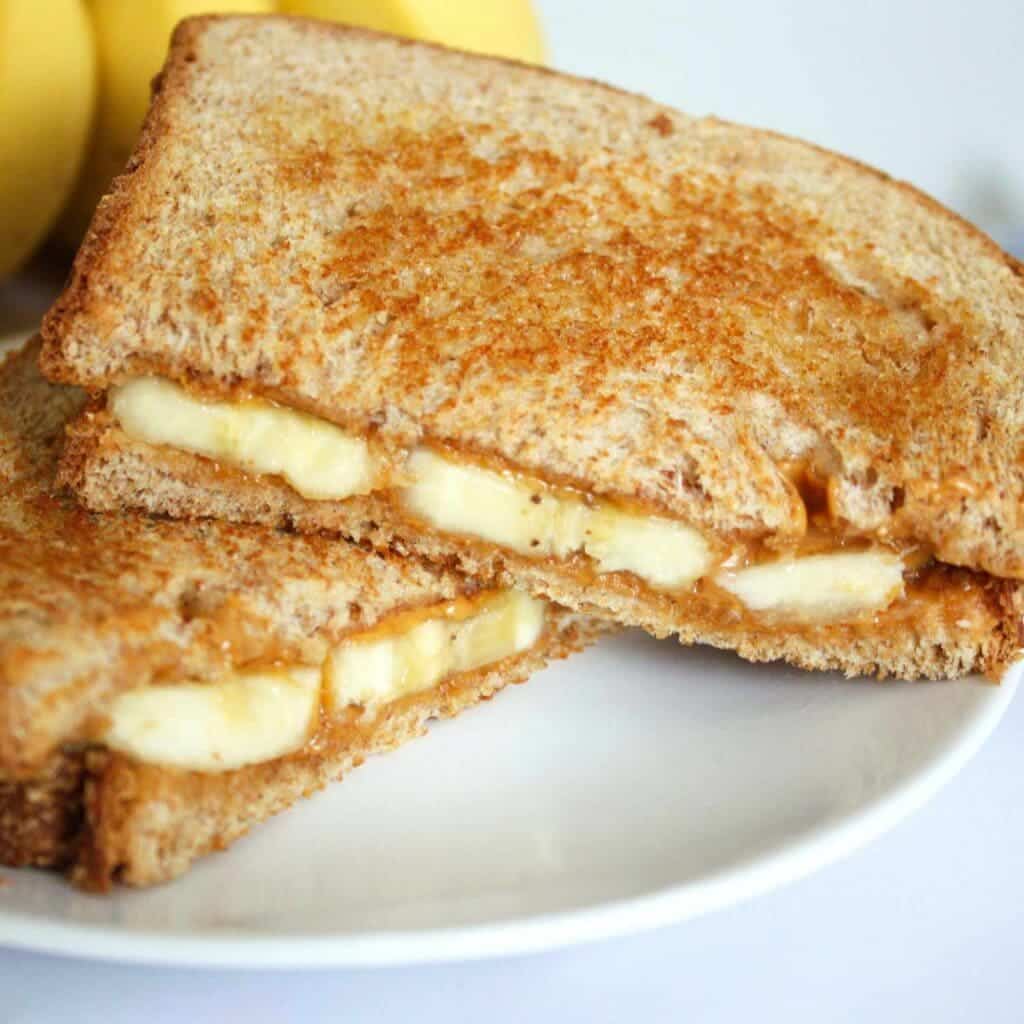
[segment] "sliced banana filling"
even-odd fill
[[[303,747],[319,727],[322,713],[329,718],[354,705],[372,711],[399,698],[434,688],[450,676],[484,667],[532,648],[543,632],[545,603],[516,590],[502,590],[448,603],[413,617],[400,613],[366,633],[353,635],[336,646],[322,667],[292,667],[263,671],[243,671],[213,683],[184,682],[149,686],[125,693],[113,702],[103,743],[144,762],[203,772],[220,772],[271,760]]]
[[[110,725],[103,741],[109,747],[143,761],[199,771],[224,771],[280,757],[302,746],[315,728],[320,701],[321,671],[314,667],[293,667],[271,671],[241,672],[213,683],[184,682],[148,686],[119,695],[109,714]]]
[[[325,678],[329,703],[333,707],[358,706],[371,707],[432,688],[448,676],[480,668],[506,657],[532,648],[540,636],[544,621],[544,603],[518,590],[506,590],[489,599],[470,616],[456,621],[444,616],[427,618],[408,629],[396,634],[358,639],[339,645],[326,661]]]
[[[199,399],[165,378],[140,378],[110,391],[110,412],[130,437],[153,444],[172,446],[258,474],[282,476],[300,495],[312,500],[342,499],[374,489],[381,473],[366,441],[321,418],[259,400],[236,402]]]
[[[748,610],[789,621],[824,622],[846,619],[868,611],[884,608],[904,593],[904,562],[898,555],[881,549],[857,552],[834,552],[780,560],[732,571],[718,572],[714,582],[738,598]]]
[[[735,570],[721,568],[707,539],[696,529],[668,518],[626,511],[610,501],[588,498],[512,472],[502,472],[421,446],[409,455],[402,484],[393,491],[397,502],[416,519],[443,532],[480,538],[530,557],[588,555],[599,573],[630,572],[656,590],[679,591],[708,578],[754,614],[781,622],[834,622],[884,608],[902,593],[905,566],[898,555],[887,550],[839,551],[794,557]],[[280,475],[301,495],[312,500],[343,499],[389,485],[387,468],[365,440],[315,416],[260,401],[229,402],[200,399],[163,378],[140,378],[110,391],[110,409],[124,431],[138,440],[185,449],[254,473]]]
[[[447,532],[473,535],[527,555],[552,555],[562,558],[581,551],[593,558],[600,572],[630,571],[657,588],[674,589],[689,586],[708,571],[713,561],[710,549],[702,535],[692,528],[665,518],[626,513],[606,502],[593,502],[554,491],[540,482],[530,483],[511,473],[505,474],[469,463],[460,463],[422,447],[411,455],[408,465],[413,482],[398,492],[400,502],[419,519]]]

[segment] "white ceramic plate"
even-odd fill
[[[986,738],[1009,704],[1020,670],[997,687],[977,680],[950,684],[873,684],[744,663],[728,655],[624,633],[548,671],[390,755],[370,761],[344,782],[261,827],[227,853],[209,858],[176,883],[152,891],[120,892],[108,898],[83,895],[44,873],[4,871],[8,884],[0,890],[0,943],[75,955],[174,964],[260,966],[388,964],[480,957],[546,948],[661,925],[733,903],[821,867],[890,828],[949,780]]]

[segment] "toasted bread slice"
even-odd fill
[[[71,427],[66,454],[67,467],[85,501],[99,507],[128,504],[181,517],[212,515],[227,521],[259,522],[303,530],[328,530],[384,548],[419,553],[430,559],[455,561],[462,570],[498,585],[520,585],[584,613],[638,625],[657,636],[676,634],[683,643],[702,642],[733,650],[752,661],[785,660],[809,670],[838,670],[849,676],[944,679],[980,672],[997,678],[1024,646],[1024,585],[948,565],[934,564],[917,571],[903,598],[883,610],[845,622],[789,624],[777,628],[701,600],[700,595],[656,595],[623,574],[591,575],[585,566],[526,557],[471,538],[455,538],[403,519],[385,495],[366,495],[339,502],[308,502],[280,481],[249,477],[190,454],[133,442],[96,413]]]
[[[145,885],[176,876],[197,856],[224,846],[259,821],[341,775],[368,755],[420,734],[429,718],[452,715],[585,643],[603,629],[561,609],[530,604],[526,631],[475,637],[458,630],[477,613],[505,609],[470,580],[395,554],[381,555],[336,541],[213,522],[183,523],[126,515],[105,516],[84,512],[53,486],[57,451],[65,418],[82,405],[82,394],[45,382],[38,371],[38,342],[11,356],[0,368],[0,785],[0,863],[70,867],[77,882],[102,889],[113,880]],[[215,702],[207,722],[248,732],[260,707],[237,683],[270,675],[270,698],[291,685],[280,673],[292,666],[310,666],[295,741],[284,750],[272,734],[271,753],[234,752],[215,736],[203,762],[195,752],[196,739],[176,757],[177,732],[152,755],[153,705],[133,714],[130,699],[186,692],[192,700]],[[408,687],[343,694],[357,681],[356,662],[343,662],[336,672],[330,660],[401,639],[421,625],[427,629],[411,672],[430,664],[446,635],[462,637],[461,659]],[[196,730],[195,721],[181,719],[181,734]],[[370,672],[366,686],[385,678]],[[405,657],[396,646],[385,654]]]
[[[599,634],[601,626],[581,620],[551,631],[539,647],[490,669],[464,674],[440,691],[412,697],[389,707],[371,725],[346,724],[328,736],[329,741],[268,762],[219,773],[185,771],[144,763],[115,752],[96,749],[55,753],[34,779],[0,780],[0,864],[63,869],[77,886],[94,891],[107,891],[114,883],[145,887],[181,876],[197,858],[226,848],[257,824],[345,775],[371,754],[385,752],[425,733],[430,719],[450,717],[500,691],[506,685],[521,682],[552,658],[565,657]]]
[[[1017,642],[1017,588],[947,571],[949,565],[1010,580],[1024,579],[1024,384],[1018,369],[1024,334],[1024,270],[992,241],[924,195],[871,169],[793,139],[678,112],[590,81],[332,25],[288,19],[211,18],[184,22],[175,35],[138,150],[98,213],[65,292],[44,323],[46,373],[102,393],[155,377],[206,401],[271,403],[364,443],[372,471],[352,475],[351,494],[290,494],[265,475],[259,497],[222,452],[206,453],[222,472],[224,499],[203,507],[198,493],[182,496],[198,471],[134,429],[125,441],[123,416],[91,420],[93,463],[72,451],[66,475],[94,507],[128,505],[328,528],[456,557],[472,572],[500,571],[580,608],[593,604],[628,623],[814,664],[875,665],[894,674],[943,674],[1003,657]],[[593,559],[584,543],[559,554],[518,548],[451,522],[450,508],[410,509],[407,493],[424,450],[522,480],[525,486],[687,531],[708,557],[696,574],[653,586],[628,558]],[[823,624],[765,615],[729,588],[733,569],[799,558],[813,549],[885,551],[906,562],[905,583],[827,625],[856,628],[858,659],[813,650]],[[995,628],[941,642],[987,654],[890,658],[871,622],[901,594],[915,596],[923,561],[930,593],[968,578],[999,610]],[[238,463],[273,475],[274,459]]]

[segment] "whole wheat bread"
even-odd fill
[[[708,118],[698,119],[594,82],[325,23],[298,19],[225,17],[187,20],[176,31],[137,152],[97,214],[65,292],[45,321],[44,369],[55,377],[98,390],[140,374],[157,374],[219,394],[268,394],[404,449],[426,438],[498,456],[518,467],[605,496],[632,499],[719,534],[785,538],[801,528],[803,511],[781,466],[801,460],[829,476],[843,521],[868,534],[898,530],[934,547],[941,561],[1024,578],[1024,281],[1021,266],[980,232],[914,189],[865,166],[802,142]]]
[[[456,676],[438,688],[394,703],[369,722],[338,722],[297,753],[231,772],[206,774],[141,764],[86,743],[89,727],[117,693],[157,681],[190,678],[216,685],[219,676],[250,661],[289,660],[316,665],[345,634],[371,627],[386,614],[475,592],[478,585],[454,573],[394,554],[380,555],[329,539],[213,522],[182,523],[130,515],[102,515],[81,510],[53,485],[64,419],[82,406],[83,394],[42,380],[36,342],[9,357],[0,369],[0,864],[69,867],[78,883],[100,889],[114,880],[143,885],[175,877],[197,856],[225,846],[259,821],[346,772],[369,754],[390,748],[423,732],[429,718],[454,714],[595,638],[605,627],[552,607],[536,648],[485,668]]]

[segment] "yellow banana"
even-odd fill
[[[340,21],[478,52],[541,64],[546,54],[537,18],[529,0],[279,0],[279,9],[286,12]]]
[[[0,0],[0,221],[0,276],[15,270],[33,251],[52,225],[71,190],[85,150],[95,99],[95,59],[90,25],[81,0]]]

